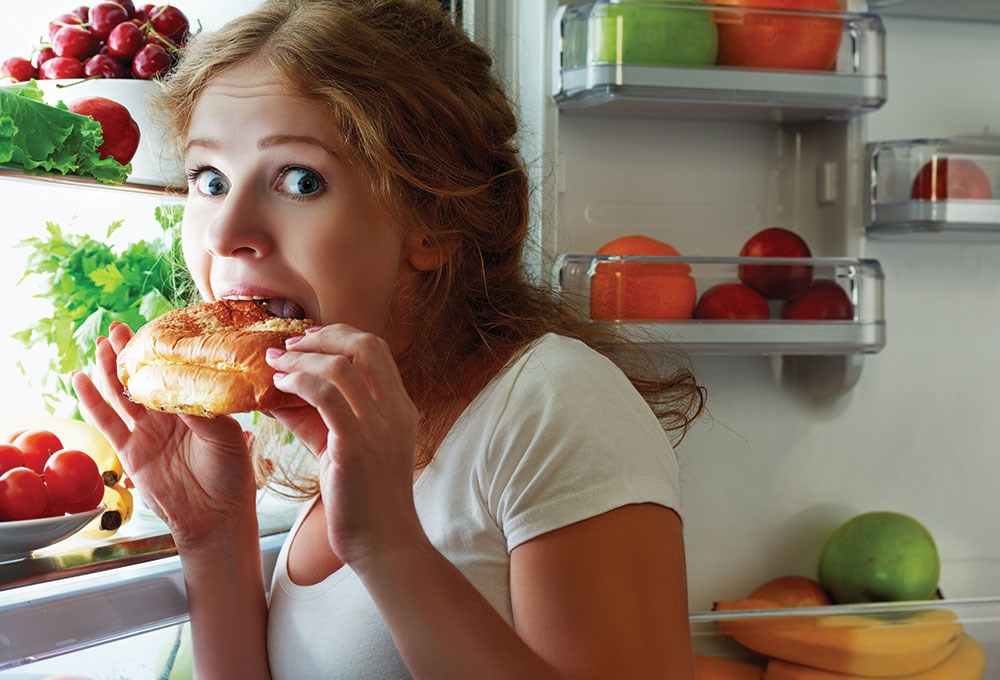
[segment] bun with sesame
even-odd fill
[[[129,398],[151,409],[209,417],[257,410],[266,411],[305,404],[299,397],[277,390],[273,383],[274,370],[265,362],[265,353],[268,347],[282,347],[287,339],[300,334],[317,323],[309,319],[282,318],[269,313],[266,301],[246,300],[218,300],[168,312],[140,328],[123,349],[117,359],[118,376]]]

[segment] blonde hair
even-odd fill
[[[517,119],[503,86],[493,72],[491,56],[453,24],[437,2],[410,0],[269,0],[258,9],[235,19],[217,31],[192,37],[177,67],[165,83],[159,102],[172,138],[183,144],[197,99],[216,73],[249,60],[277,70],[294,89],[325,102],[377,197],[400,223],[435,243],[452,245],[455,251],[439,269],[427,274],[416,297],[420,304],[410,321],[417,323],[415,342],[397,358],[407,389],[422,414],[418,465],[426,464],[454,416],[447,406],[471,399],[504,364],[548,331],[579,339],[616,360],[668,430],[681,438],[704,408],[705,392],[686,363],[676,356],[669,371],[650,370],[656,362],[649,356],[640,368],[631,349],[613,330],[588,323],[549,291],[530,282],[522,258],[528,238],[529,181],[515,141]]]

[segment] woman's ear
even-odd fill
[[[405,238],[404,245],[407,262],[417,271],[430,271],[441,268],[458,248],[458,238],[450,238],[440,242],[434,242],[430,237],[417,233],[410,232]]]

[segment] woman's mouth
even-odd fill
[[[229,296],[223,296],[223,299],[230,300],[251,300],[256,302],[270,314],[273,316],[285,319],[306,319],[306,314],[305,310],[301,305],[294,301],[286,298],[267,297],[252,295],[231,295]]]

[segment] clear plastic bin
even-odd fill
[[[680,344],[691,354],[779,354],[823,355],[876,353],[885,346],[885,323],[883,313],[883,271],[876,260],[842,258],[656,257],[562,254],[557,258],[553,271],[553,287],[577,313],[597,323],[622,324],[628,337],[635,342]],[[766,300],[766,313],[744,314],[746,310],[760,310],[758,299],[755,306],[735,300],[728,309],[723,296],[722,313],[745,318],[723,318],[707,306],[700,312],[717,318],[694,318],[708,291],[722,284],[740,283],[742,275],[785,275],[791,272],[808,278],[807,285],[838,287],[840,292],[827,290],[808,300],[802,294],[787,302],[775,299]],[[848,313],[831,318],[819,318],[837,302],[836,296],[849,302]],[[798,302],[796,313],[783,318],[783,307]]]
[[[876,15],[844,12],[750,8],[704,2],[645,2],[630,0],[597,0],[561,6],[554,20],[553,94],[560,109],[632,115],[667,115],[783,121],[814,120],[876,109],[886,101],[883,24]]]
[[[873,237],[907,236],[916,234],[947,239],[976,238],[1000,238],[1000,139],[970,138],[926,139],[879,142],[868,145],[868,161],[871,184],[867,197],[868,233]]]

